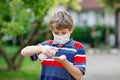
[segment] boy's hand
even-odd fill
[[[58,57],[52,57],[57,61],[62,63],[66,60],[66,56],[64,55],[62,55]]]
[[[53,57],[58,50],[55,48],[48,46],[43,46],[42,49],[42,53],[46,55],[48,57]]]

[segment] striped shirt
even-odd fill
[[[57,46],[56,42],[55,44],[53,40],[50,40],[40,43],[40,45],[46,45],[54,47],[58,49],[58,52],[56,52],[55,56],[59,56],[58,57],[62,55],[65,55],[68,61],[76,67],[83,72],[83,76],[85,74],[86,66],[86,58],[85,51],[83,46],[80,42],[74,41],[72,38],[71,40],[67,42],[64,46],[61,47]],[[41,61],[42,66],[42,70],[40,80],[75,80],[64,67],[60,62],[58,62],[51,58],[48,58]],[[32,61],[34,61],[38,59],[38,58],[37,54],[35,54],[31,56]]]

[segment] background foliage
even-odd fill
[[[3,80],[28,80],[26,79],[32,80],[39,79],[40,65],[38,61],[33,63],[30,60],[28,57],[24,59],[24,57],[20,55],[20,52],[22,48],[28,45],[35,44],[52,37],[50,33],[49,35],[49,26],[48,24],[44,24],[44,18],[48,13],[48,12],[51,8],[55,7],[60,4],[65,5],[63,6],[67,7],[67,10],[72,9],[79,11],[81,8],[79,4],[82,0],[0,0],[0,61],[1,59],[0,66],[0,79]],[[82,26],[84,27],[78,26],[77,26],[72,36],[75,40],[80,41],[84,43],[85,42],[90,43],[92,47],[93,46],[93,42],[92,44],[93,39],[91,35],[92,28],[88,26]],[[106,26],[96,25],[95,29],[101,33],[103,35],[99,38],[99,42],[101,43],[104,43],[104,35],[106,27],[104,27]],[[108,4],[108,6],[109,6],[115,2],[120,0],[101,0],[104,4]],[[12,44],[12,40],[10,40],[14,38],[17,42],[17,45],[13,46],[11,46]],[[110,31],[111,29],[111,33],[115,33],[111,26]],[[7,35],[9,39],[7,40],[5,39],[5,35]]]
[[[74,32],[72,36],[73,38],[74,39],[81,42],[85,43],[90,44],[91,47],[94,47],[94,41],[97,40],[98,42],[98,44],[105,44],[105,39],[106,35],[105,34],[107,27],[108,26],[102,25],[98,25],[100,24],[93,26],[95,27],[86,26],[88,25],[84,26],[76,26]],[[115,34],[115,28],[112,26],[109,27],[110,33],[111,34]],[[96,33],[95,39],[93,36],[92,38],[92,31],[93,27],[96,31],[97,32],[98,32],[98,36]]]

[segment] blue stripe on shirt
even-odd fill
[[[42,74],[41,72],[42,76],[41,74],[42,79],[40,80],[49,80],[50,77],[52,78],[50,80],[56,80],[57,77],[57,80],[73,80],[75,79],[71,78],[71,76],[67,71],[65,68],[61,68],[54,66],[43,66],[42,69]],[[55,76],[55,77],[52,76],[56,75]],[[52,71],[52,72],[51,73],[51,71]],[[61,75],[61,73],[62,73],[62,74]],[[55,78],[56,79],[54,79],[54,78]]]

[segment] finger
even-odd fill
[[[52,47],[49,49],[56,51],[57,53],[58,49],[53,47]]]
[[[54,48],[52,48],[52,47],[48,49],[49,52],[51,56],[55,56],[55,54],[58,50]]]
[[[48,57],[53,57],[54,56],[53,52],[49,49],[47,49],[47,53],[46,53]]]
[[[59,61],[59,57],[51,57],[57,61]]]

